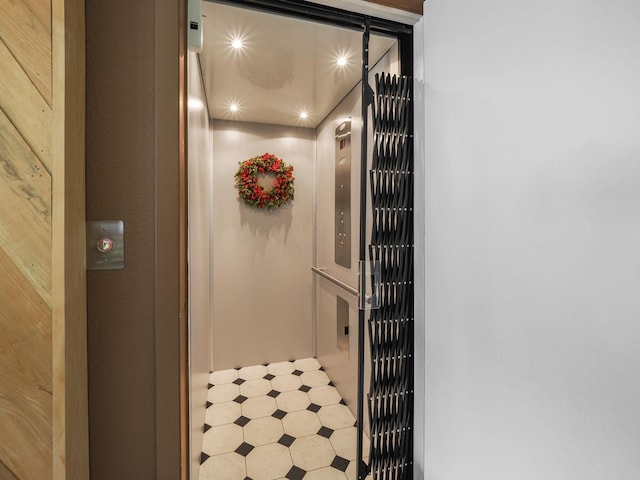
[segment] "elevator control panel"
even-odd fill
[[[114,221],[91,221],[87,222],[87,250],[86,258],[88,270],[111,270],[124,268],[124,222],[120,220]]]
[[[347,268],[351,268],[351,120],[346,120],[337,127],[335,133],[335,263]]]

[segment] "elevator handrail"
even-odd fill
[[[357,297],[359,296],[358,290],[336,278],[324,271],[324,269],[316,267],[311,267],[312,271],[322,277],[351,294]]]

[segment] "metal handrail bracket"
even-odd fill
[[[345,283],[333,276],[324,271],[324,269],[316,267],[311,267],[312,271],[335,285],[346,291],[354,296],[358,297],[358,290]]]

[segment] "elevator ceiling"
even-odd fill
[[[216,3],[202,2],[204,39],[203,50],[200,56],[210,116],[215,119],[297,126],[316,127],[326,116],[359,82],[361,75],[362,32]],[[397,39],[373,34],[370,41],[370,66],[374,64],[396,44]]]

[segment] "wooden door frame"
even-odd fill
[[[57,480],[89,478],[86,318],[85,205],[85,33],[84,0],[52,0],[52,70],[53,76],[52,189],[52,378],[53,478]]]
[[[155,159],[156,263],[155,295],[156,316],[156,480],[175,480],[175,472],[179,470],[181,480],[189,478],[188,351],[187,203],[186,136],[187,102],[186,79],[186,22],[187,0],[157,0],[155,16],[156,36],[156,91],[155,104],[156,116],[155,135],[156,155]],[[170,8],[161,8],[168,2]],[[176,319],[176,304],[179,309]]]

